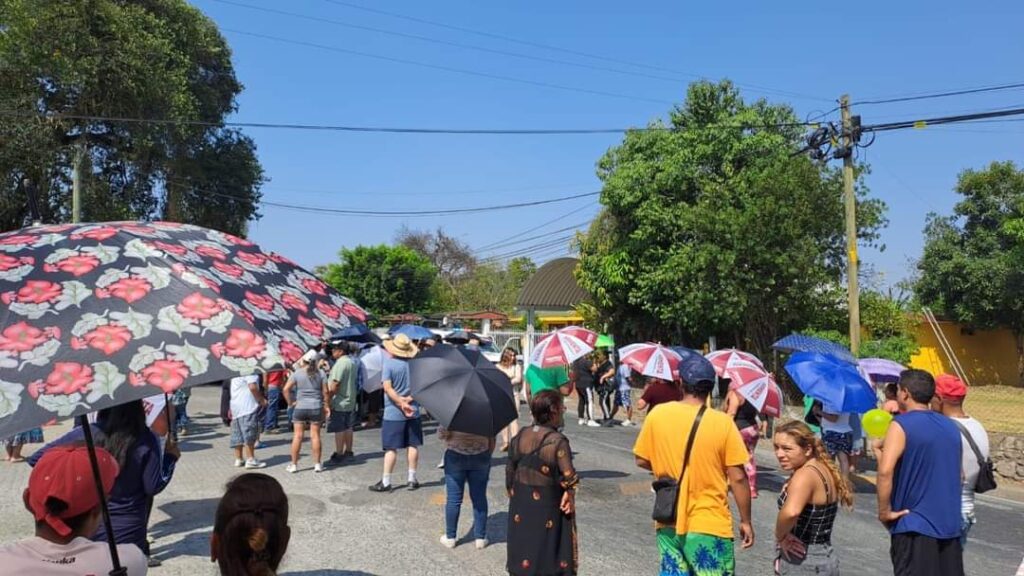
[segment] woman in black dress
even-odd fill
[[[510,497],[507,554],[507,569],[511,575],[536,576],[575,575],[578,569],[578,546],[575,519],[575,492],[579,479],[572,463],[571,450],[567,438],[557,430],[563,423],[564,404],[561,395],[554,391],[547,390],[533,396],[530,405],[534,420],[533,425],[523,429],[511,442],[506,470],[506,487]]]

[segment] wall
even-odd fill
[[[978,330],[970,334],[965,333],[958,323],[940,321],[938,325],[942,333],[949,342],[965,371],[972,385],[998,384],[1014,386],[1018,384],[1017,356],[1013,334],[1008,330]],[[911,358],[911,367],[927,370],[933,374],[954,373],[934,333],[927,322],[922,321],[917,327],[915,336],[920,348],[919,353]]]
[[[997,481],[1004,479],[1009,479],[1019,482],[1024,482],[1024,436],[1020,436],[992,433],[990,437],[990,456],[994,463],[997,475]]]

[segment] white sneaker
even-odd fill
[[[621,425],[624,427],[631,427],[636,425],[632,422],[633,421],[628,420],[624,420]]]
[[[445,463],[443,460],[437,464],[436,468],[439,469],[444,469],[445,467]]]
[[[246,462],[242,459],[235,459],[234,462],[234,466],[237,467],[243,467],[245,463]]]
[[[265,462],[260,461],[256,459],[250,459],[245,462],[244,467],[247,469],[261,469],[267,466]]]
[[[456,540],[447,538],[445,534],[440,537],[440,543],[447,548],[451,549],[456,546]]]
[[[599,427],[602,425],[594,420],[590,420],[586,422],[586,426],[591,427]]]
[[[476,539],[475,542],[475,547],[477,550],[481,550],[485,548],[488,544],[489,543],[487,539]]]
[[[299,470],[298,469],[297,465],[293,463],[286,465],[286,472],[291,473],[295,473]]]
[[[323,472],[324,469],[322,463],[315,463],[314,468],[314,472],[318,473]]]
[[[578,422],[578,425],[583,426],[587,424],[587,422],[586,420],[581,418]]]

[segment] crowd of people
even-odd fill
[[[653,475],[656,491],[675,486],[670,517],[658,516],[654,534],[662,574],[734,575],[736,543],[743,550],[755,543],[750,501],[757,496],[755,448],[767,430],[765,419],[743,396],[727,391],[718,410],[710,407],[718,379],[711,364],[699,357],[682,360],[676,381],[644,377],[600,352],[572,363],[568,384],[557,390],[531,391],[513,354],[503,354],[499,367],[517,389],[516,402],[526,401],[533,421],[520,428],[516,421],[495,438],[438,427],[445,489],[443,547],[456,547],[460,512],[467,488],[472,506],[472,538],[476,549],[487,548],[488,487],[493,452],[508,451],[504,485],[508,493],[507,572],[516,575],[576,574],[580,566],[575,494],[580,482],[565,427],[566,397],[576,396],[579,426],[640,425],[633,451],[637,466]],[[256,457],[261,434],[280,426],[279,401],[284,400],[293,437],[287,473],[298,473],[307,430],[315,473],[352,460],[354,428],[376,424],[372,400],[360,390],[363,376],[356,343],[337,342],[312,350],[285,374],[233,378],[226,386],[225,420],[230,424],[235,466],[247,470],[229,482],[212,521],[211,554],[223,574],[261,576],[275,573],[289,545],[288,498],[275,478],[255,471],[267,465]],[[974,487],[987,464],[988,438],[982,425],[963,411],[968,388],[956,377],[908,369],[884,393],[883,409],[896,414],[885,436],[870,443],[878,464],[877,516],[890,535],[893,572],[898,575],[963,575],[962,551],[974,522]],[[859,438],[856,415],[832,413],[812,402],[804,419],[775,423],[771,443],[780,468],[790,475],[778,495],[774,535],[776,558],[764,571],[779,574],[839,574],[843,555],[831,545],[834,525],[841,510],[854,507],[850,457]],[[107,536],[80,426],[31,455],[32,472],[23,498],[36,523],[35,537],[0,548],[0,565],[19,567],[32,574],[106,573],[110,566]],[[171,481],[180,452],[176,437],[188,433],[187,395],[171,397],[169,433],[162,437],[149,428],[142,400],[100,411],[91,427],[115,540],[122,562],[134,576],[159,563],[150,553],[146,532],[155,496]],[[381,478],[368,488],[375,493],[395,491],[394,473],[401,451],[406,452],[407,490],[420,489],[417,473],[424,415],[410,392],[409,360],[436,341],[416,342],[401,333],[383,342],[380,437],[384,457]],[[331,457],[322,459],[322,427],[335,436]],[[641,423],[634,422],[633,391],[643,385],[635,408],[647,412]],[[34,432],[9,446],[8,458],[21,456],[13,447],[38,439]],[[729,505],[730,494],[739,516],[738,526]],[[626,419],[614,419],[621,408]]]

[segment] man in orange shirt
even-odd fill
[[[674,526],[658,524],[656,528],[662,575],[722,576],[735,573],[733,522],[726,495],[731,487],[741,517],[739,530],[742,548],[750,548],[755,540],[752,526],[750,490],[744,469],[748,454],[738,430],[729,415],[707,408],[697,429],[689,462],[680,484],[677,519]],[[678,477],[682,467],[686,444],[700,408],[705,405],[714,385],[714,369],[706,359],[695,355],[680,362],[679,371],[683,384],[683,399],[658,405],[647,416],[634,447],[637,465],[654,473],[655,477]]]

